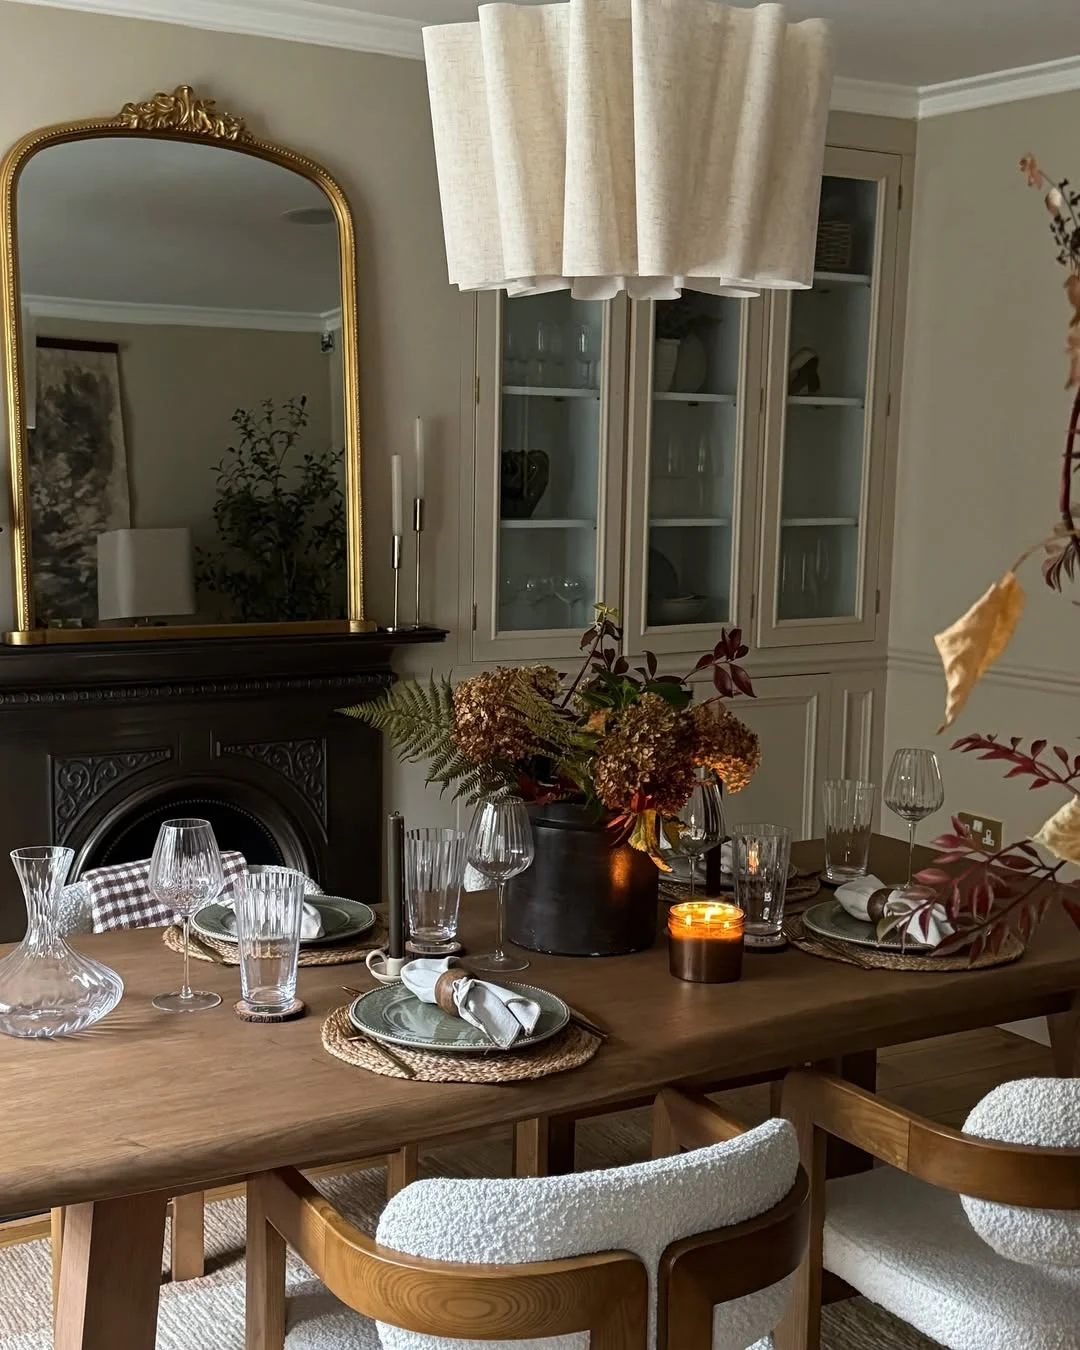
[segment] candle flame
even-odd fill
[[[683,902],[673,906],[669,912],[669,931],[675,934],[702,936],[735,936],[741,933],[744,920],[743,912],[738,906],[724,902],[707,901]]]

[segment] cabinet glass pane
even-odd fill
[[[875,284],[872,272],[878,221],[878,182],[826,176],[823,181],[814,288],[792,294],[781,498],[781,525],[777,607],[779,620],[798,620],[854,616],[857,612],[867,410]]]
[[[686,290],[679,300],[657,302],[655,310],[651,428],[649,451],[649,542],[647,562],[647,624],[651,627],[695,623],[723,623],[729,618],[731,601],[734,480],[737,464],[742,302]]]
[[[597,529],[601,420],[603,304],[573,300],[565,290],[551,294],[503,300],[503,327],[498,564],[498,629],[505,632],[583,628],[590,622],[597,595]]]

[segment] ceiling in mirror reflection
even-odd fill
[[[340,305],[337,231],[329,200],[316,184],[287,168],[229,148],[156,139],[88,139],[48,147],[27,162],[17,186],[20,282],[25,304],[32,313],[87,315],[93,308],[126,307],[125,321],[137,323],[139,309],[145,307],[148,322],[213,324],[243,312],[250,326],[320,331],[336,318]]]

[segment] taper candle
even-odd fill
[[[401,960],[405,955],[404,870],[404,819],[400,812],[391,812],[387,818],[386,857],[386,880],[388,915],[388,957]]]
[[[394,454],[391,461],[392,523],[392,534],[400,536],[403,532],[403,501],[402,478],[402,463],[400,455]]]
[[[425,433],[423,419],[417,415],[415,422],[415,488],[414,497],[422,499],[425,495]]]

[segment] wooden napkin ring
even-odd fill
[[[877,923],[885,916],[886,906],[892,893],[893,887],[883,887],[875,890],[870,896],[867,902],[867,909],[868,917],[871,922]]]
[[[434,990],[435,1003],[441,1009],[451,1015],[459,1015],[453,996],[453,987],[458,981],[468,978],[467,972],[460,969],[452,969],[443,973],[436,982]]]

